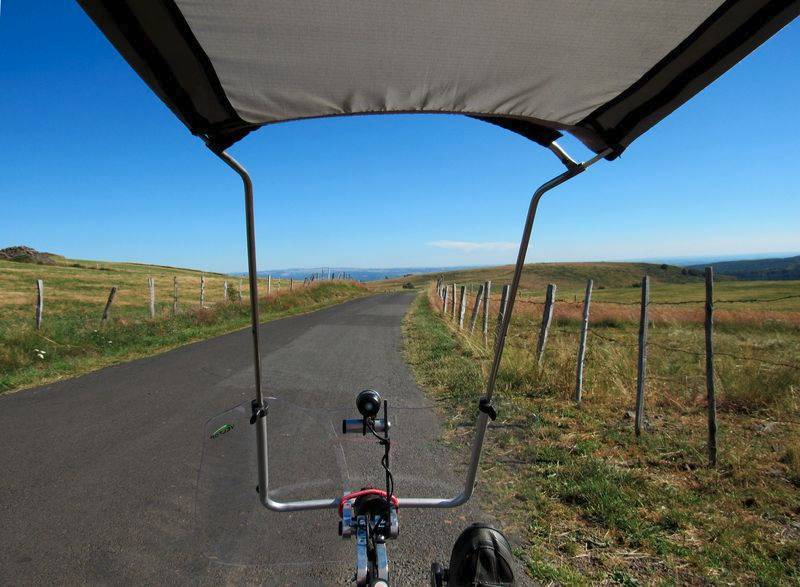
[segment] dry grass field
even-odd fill
[[[497,386],[499,418],[490,431],[478,485],[485,502],[513,536],[532,576],[543,583],[564,584],[796,584],[800,579],[800,282],[718,282],[715,338],[719,460],[716,468],[707,466],[703,312],[704,288],[698,277],[682,282],[653,279],[644,434],[637,440],[633,430],[640,289],[635,275],[627,275],[614,286],[608,278],[595,278],[595,293],[591,309],[583,404],[573,402],[580,316],[585,275],[559,283],[551,273],[541,280],[528,279],[513,319]],[[479,336],[466,334],[440,312],[440,302],[432,287],[422,293],[406,322],[407,354],[419,381],[439,401],[459,408],[449,421],[448,441],[461,448],[470,441],[476,405],[485,385],[490,353]],[[553,280],[559,286],[550,338],[542,368],[536,365],[535,351],[546,283]],[[494,330],[498,299],[494,296],[490,333]],[[486,276],[478,272],[471,287]]]
[[[246,326],[249,319],[248,298],[247,282],[234,277],[185,269],[128,263],[113,263],[59,259],[53,264],[43,265],[0,260],[0,393],[72,376],[115,363],[156,353],[183,344],[221,334]],[[321,282],[305,289],[300,282],[290,291],[289,280],[272,280],[272,293],[266,294],[266,279],[261,279],[259,288],[262,319],[266,320],[316,309],[369,293],[362,286],[351,282]],[[44,280],[44,311],[41,331],[35,329],[36,279]],[[101,325],[101,317],[112,285],[119,288],[107,323]],[[150,318],[148,280],[151,276],[156,281],[156,318]],[[179,313],[172,316],[174,278],[178,284]],[[205,277],[204,304],[200,306],[200,275]],[[224,300],[224,282],[229,285],[229,300]]]

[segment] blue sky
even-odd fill
[[[73,2],[5,0],[0,17],[0,247],[19,243],[77,258],[138,261],[230,271],[245,269],[243,209],[239,179],[204,148],[145,86]],[[486,124],[447,115],[353,117],[288,123],[262,128],[231,150],[254,175],[260,268],[332,266],[383,267],[511,263],[531,190],[562,170],[553,156],[531,142]],[[609,260],[800,251],[800,203],[797,172],[800,23],[794,22],[710,87],[631,146],[619,161],[601,164],[543,199],[528,261]],[[576,157],[589,155],[575,140],[563,142]]]

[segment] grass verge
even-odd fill
[[[519,545],[519,554],[533,578],[545,583],[576,585],[600,583],[643,584],[796,584],[800,579],[800,473],[797,447],[800,433],[797,399],[799,376],[794,372],[750,368],[747,364],[720,364],[720,466],[711,470],[704,462],[704,412],[697,396],[702,384],[702,366],[691,356],[652,354],[653,383],[648,389],[648,432],[636,441],[629,416],[635,384],[635,350],[594,339],[587,360],[587,395],[580,409],[570,399],[574,382],[575,337],[556,329],[544,368],[537,369],[531,348],[536,334],[531,318],[523,316],[514,323],[496,388],[499,418],[488,434],[479,478],[485,506],[501,520]],[[431,297],[423,293],[415,302],[405,322],[407,356],[419,383],[436,399],[458,408],[448,417],[447,440],[456,446],[470,442],[476,404],[485,383],[488,354],[479,341],[458,333],[431,305]],[[775,353],[796,350],[797,334],[771,329],[759,331],[749,327],[720,335],[720,346],[733,345],[740,339],[773,344]],[[678,324],[657,333],[689,346],[703,334],[693,327]],[[635,327],[616,324],[595,327],[622,335]]]
[[[0,323],[0,393],[13,391],[78,375],[113,364],[159,353],[184,344],[213,337],[245,327],[249,322],[249,304],[240,302],[222,302],[206,308],[189,308],[175,316],[136,320],[126,317],[114,318],[104,325],[98,323],[96,306],[73,304],[68,310],[48,318],[39,332],[28,323],[10,320]],[[265,298],[260,303],[261,320],[265,321],[308,312],[369,294],[363,286],[349,282],[321,282],[320,284]]]

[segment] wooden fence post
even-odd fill
[[[173,276],[173,299],[172,312],[173,316],[178,315],[178,281],[177,276]]]
[[[470,333],[474,335],[474,332],[482,300],[484,288],[484,284],[480,284],[477,291],[475,300],[471,316]]]
[[[293,279],[294,278],[290,277],[290,281],[289,285],[290,287],[290,291],[293,291]]]
[[[715,467],[717,462],[717,436],[716,405],[714,375],[713,330],[713,312],[714,306],[713,297],[714,293],[713,280],[713,267],[709,266],[705,270],[705,290],[706,294],[705,315],[705,337],[706,359],[706,376],[708,423],[708,450],[709,466]]]
[[[204,275],[201,275],[200,286],[200,305],[202,309],[204,306],[205,280],[205,279]]]
[[[444,316],[446,313],[447,306],[448,300],[448,289],[445,285],[443,293],[442,313]]]
[[[106,322],[110,316],[110,310],[113,303],[115,299],[117,292],[117,287],[113,286],[110,291],[109,296],[102,315],[101,320],[101,324]]]
[[[457,297],[456,293],[457,289],[457,285],[454,283],[452,287],[453,287],[453,296],[452,313],[452,317],[455,321],[456,316],[457,306]]]
[[[272,287],[271,279],[271,275],[268,275],[267,278],[267,295],[270,295],[271,293],[271,285]]]
[[[223,299],[226,303],[227,302],[229,297],[228,288],[228,282],[224,280],[223,287]]]
[[[641,430],[644,424],[644,399],[646,372],[647,348],[648,317],[649,297],[649,275],[644,275],[642,282],[642,286],[640,320],[638,341],[637,380],[636,405],[635,416],[635,433],[637,437],[641,435]]]
[[[484,299],[483,310],[483,339],[484,345],[488,345],[488,337],[489,315],[490,310],[491,288],[491,281],[485,281],[484,286],[484,291],[483,295]]]
[[[148,278],[149,300],[149,308],[150,318],[153,319],[155,318],[155,282],[154,278],[150,277]]]
[[[499,310],[495,332],[495,337],[497,337],[501,329],[501,326],[504,319],[507,307],[509,291],[509,285],[503,285],[501,295],[500,305]]]
[[[463,325],[464,321],[466,304],[467,303],[466,294],[466,286],[462,285],[460,288],[459,315],[459,330],[463,329]]]
[[[584,301],[578,353],[577,360],[576,385],[575,392],[575,403],[580,404],[582,400],[582,390],[584,370],[585,355],[589,321],[589,313],[593,284],[593,279],[588,279],[586,287]]]
[[[548,284],[547,288],[546,297],[538,340],[537,349],[537,364],[541,367],[549,334],[549,330],[552,320],[555,294],[557,289],[555,284]]]
[[[40,331],[43,317],[44,297],[44,285],[42,279],[36,279],[37,293],[37,300],[35,310],[35,321],[36,329]]]

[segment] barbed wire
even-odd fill
[[[757,357],[749,356],[749,357],[721,351],[714,350],[715,356],[724,356],[744,361],[752,361],[773,366],[783,367],[800,370],[800,365],[771,361]],[[653,341],[648,341],[646,345],[669,351],[692,355],[701,357],[705,356],[705,353],[661,344]],[[590,329],[589,333],[596,337],[613,343],[617,345],[632,348],[638,348],[638,343],[627,343],[621,340],[615,338],[602,335]]]
[[[800,294],[794,295],[795,294],[773,298],[760,298],[732,299],[718,299],[714,300],[713,304],[724,304],[728,303],[732,304],[741,303],[768,303],[790,299],[800,298]],[[650,305],[681,305],[694,304],[703,305],[707,302],[703,299],[701,300],[665,301],[651,301],[647,303]],[[595,300],[595,303],[619,305],[632,305],[641,306],[641,301],[626,302],[610,300]],[[575,304],[576,302],[561,302]]]
[[[713,354],[743,361],[751,361],[771,366],[788,368],[800,371],[800,365],[774,361],[758,357],[738,355],[733,353],[715,350]],[[772,298],[754,298],[738,300],[715,300],[714,303],[766,303],[789,299],[800,298],[800,293]],[[705,353],[666,345],[648,340],[648,345],[660,349],[704,358]],[[619,346],[631,348],[638,348],[638,343],[628,343],[619,339],[601,334],[590,328],[588,332],[593,336]],[[689,301],[665,302],[649,302],[650,305],[668,305],[705,304],[705,300],[687,300]],[[595,303],[601,303],[623,305],[641,305],[641,302],[626,302],[598,300]],[[561,327],[554,327],[551,331],[573,334],[578,334],[572,330]],[[518,299],[517,302],[542,305],[545,303],[532,300]],[[582,305],[583,302],[575,302],[563,301],[559,303]]]
[[[772,298],[715,299],[713,304],[763,303],[769,303],[791,299],[795,299],[800,298],[800,294],[789,295]],[[667,301],[649,301],[647,305],[662,305],[666,306],[679,305],[704,305],[706,302],[705,298],[695,300]],[[627,305],[634,306],[640,306],[642,301],[624,301],[597,299],[591,301],[595,304]],[[544,301],[529,299],[518,297],[515,303],[540,305],[544,305]],[[555,303],[562,304],[582,306],[584,302],[581,300],[572,301],[566,300],[555,300]],[[495,296],[492,297],[493,301],[499,301],[499,297],[495,300]]]

